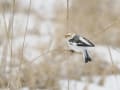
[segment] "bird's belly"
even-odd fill
[[[80,47],[77,46],[69,45],[69,48],[74,51],[77,52],[81,52],[86,48],[79,46]]]

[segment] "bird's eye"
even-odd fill
[[[71,39],[70,38],[69,42],[73,42],[75,40]]]

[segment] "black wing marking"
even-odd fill
[[[84,39],[89,43],[91,44],[88,46],[93,47],[96,46],[90,41],[84,37],[82,38]]]
[[[89,47],[89,45],[83,42],[84,43],[77,43],[77,46]]]
[[[80,36],[79,35],[75,35],[72,39],[69,40],[69,42],[76,43],[77,47],[78,46],[90,47],[94,47],[94,44],[87,39],[83,37],[83,39],[84,39],[90,44],[85,43],[84,41],[80,40]]]

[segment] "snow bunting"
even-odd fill
[[[90,41],[84,37],[80,37],[82,36],[75,34],[69,33],[65,35],[65,37],[67,40],[68,47],[69,47],[72,52],[82,52],[85,60],[85,63],[87,63],[92,60],[89,54],[88,53],[87,49],[91,47],[92,47],[96,46]]]

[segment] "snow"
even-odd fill
[[[27,87],[23,87],[25,88],[21,88],[20,90],[31,90]]]
[[[51,21],[47,20],[48,21],[43,21],[40,26],[40,33],[43,35],[48,35],[54,33],[54,32],[56,28],[55,24]]]
[[[32,35],[27,35],[25,39],[25,47],[29,47],[33,48],[37,46],[38,45],[42,46],[43,45],[47,43],[49,43],[50,37],[48,36],[43,36],[43,37]],[[13,42],[14,48],[18,48],[23,45],[24,37],[19,37],[13,40]]]
[[[120,76],[118,74],[117,76],[113,75],[108,77],[105,79],[105,87],[108,88],[112,88],[112,90],[120,90],[120,85],[119,87],[120,83]]]
[[[44,21],[40,21],[40,24],[38,24],[38,28],[40,33],[38,36],[27,34],[25,41],[25,49],[24,53],[25,57],[29,60],[32,60],[40,55],[44,51],[40,51],[37,47],[41,47],[45,45],[49,45],[51,38],[50,34],[51,35],[55,33],[53,32],[57,29],[57,25],[51,21],[50,20],[52,17],[53,19],[55,15],[56,5],[57,7],[56,2],[60,5],[61,5],[66,8],[66,1],[68,0],[31,0],[31,9],[33,9],[37,12],[42,16],[44,16],[45,20]],[[107,76],[105,80],[105,84],[102,86],[98,85],[98,83],[99,77],[94,77],[94,83],[89,83],[82,81],[70,80],[70,90],[84,90],[87,84],[88,86],[88,90],[120,90],[120,77],[119,75],[115,76],[113,75],[111,76]],[[16,35],[15,39],[13,39],[13,47],[14,52],[18,51],[19,48],[22,47],[24,39],[24,37],[22,36],[18,36],[17,38],[17,34],[19,34],[25,32],[25,30],[27,19],[26,17],[29,17],[25,14],[21,13],[16,13],[14,17],[14,35]],[[97,45],[96,46],[96,47],[91,50],[97,55],[97,56],[103,60],[107,61],[107,62],[111,63],[109,52],[107,46]],[[117,50],[110,47],[111,53],[113,60],[113,62],[119,66],[120,68],[120,59],[119,61],[120,54]],[[34,30],[36,24],[36,20],[37,18],[31,15],[30,14],[29,21],[29,22],[27,26],[28,28],[28,32],[30,32],[30,30]],[[68,86],[68,80],[61,80],[59,81],[61,90],[67,90]],[[18,0],[22,8],[28,8],[30,0]],[[4,22],[2,14],[0,14],[0,22],[1,30],[4,30]],[[10,17],[11,15],[10,13],[6,13],[5,16],[5,18],[7,26],[8,26]],[[36,60],[36,64],[41,62],[42,61],[42,57],[41,56],[37,62]],[[19,90],[29,90],[29,88],[28,87],[24,87]],[[17,67],[13,72],[16,76],[16,71],[18,71]],[[2,54],[2,47],[0,47],[0,54],[1,52]],[[6,67],[6,71],[9,71],[9,67]],[[8,61],[10,61],[10,59],[11,58],[7,57]],[[63,69],[63,74],[66,73]],[[0,55],[0,59],[1,57],[1,53]],[[115,6],[118,7],[118,6],[119,5]],[[5,89],[8,90],[10,89]],[[3,88],[2,90],[4,90]],[[70,4],[71,6],[71,3]]]
[[[16,89],[19,90],[31,90],[27,87],[22,87],[24,88]],[[0,90],[12,90],[9,88],[1,88]]]
[[[107,61],[107,62],[111,63],[111,61],[109,51],[107,46],[105,46],[99,45],[95,47],[93,53],[94,51],[96,55],[103,60]],[[110,48],[110,49],[112,57],[114,64],[120,64],[120,60],[119,59],[120,53],[116,50],[111,47]]]
[[[120,75],[115,76],[113,75],[109,76],[107,76],[104,83],[106,84],[102,85],[98,85],[97,83],[91,83],[83,81],[75,80],[69,80],[69,90],[87,90],[85,89],[90,90],[120,90],[120,85],[119,87],[120,83]],[[68,80],[59,80],[60,90],[68,90]],[[27,87],[24,87],[19,90],[31,90]],[[95,81],[96,79],[97,78],[99,77],[94,77]],[[10,89],[6,89],[4,90],[8,90]],[[117,82],[116,80],[117,77]],[[37,90],[36,88],[35,90]]]
[[[27,35],[25,40],[24,49],[24,55],[26,59],[31,61],[32,60],[37,57],[41,55],[41,53],[44,53],[42,52],[46,51],[47,48],[44,50],[44,51],[39,51],[41,50],[37,48],[41,47],[46,46],[46,48],[49,44],[50,38],[48,35],[42,36],[28,35]],[[13,44],[14,48],[13,47],[14,52],[18,53],[16,52],[18,52],[20,47],[22,48],[23,46],[24,37],[21,37],[17,38],[13,40]],[[41,58],[42,60],[42,57]]]
[[[102,86],[95,83],[91,83],[80,81],[73,80],[69,80],[69,86],[70,90],[85,90],[86,86],[88,89],[86,90],[120,90],[120,85],[119,87],[120,81],[120,76],[117,76],[117,80],[119,81],[116,81],[116,77],[112,75],[113,76],[107,76],[107,78],[105,80],[105,84]],[[59,85],[60,83],[61,89],[62,90],[67,90],[68,86],[68,80],[60,80]]]
[[[85,86],[86,88],[86,83],[78,81],[70,80],[69,84],[70,86],[69,85],[70,90],[84,90]],[[87,88],[89,89],[87,90],[111,90],[113,89],[108,89],[97,85],[95,84],[89,84]],[[61,86],[61,90],[67,90],[68,86],[68,81],[66,80],[61,80],[60,83]]]
[[[56,4],[55,6],[56,2],[63,6],[64,8],[66,5],[66,0],[58,0],[60,1],[56,0],[34,0],[36,1],[32,0],[31,1],[31,8],[36,11],[40,13],[38,14],[40,14],[46,18],[53,18],[55,16],[55,12],[56,8],[55,9]],[[30,0],[20,0],[19,3],[21,3],[22,6],[20,7],[26,7],[24,8],[29,7]]]

